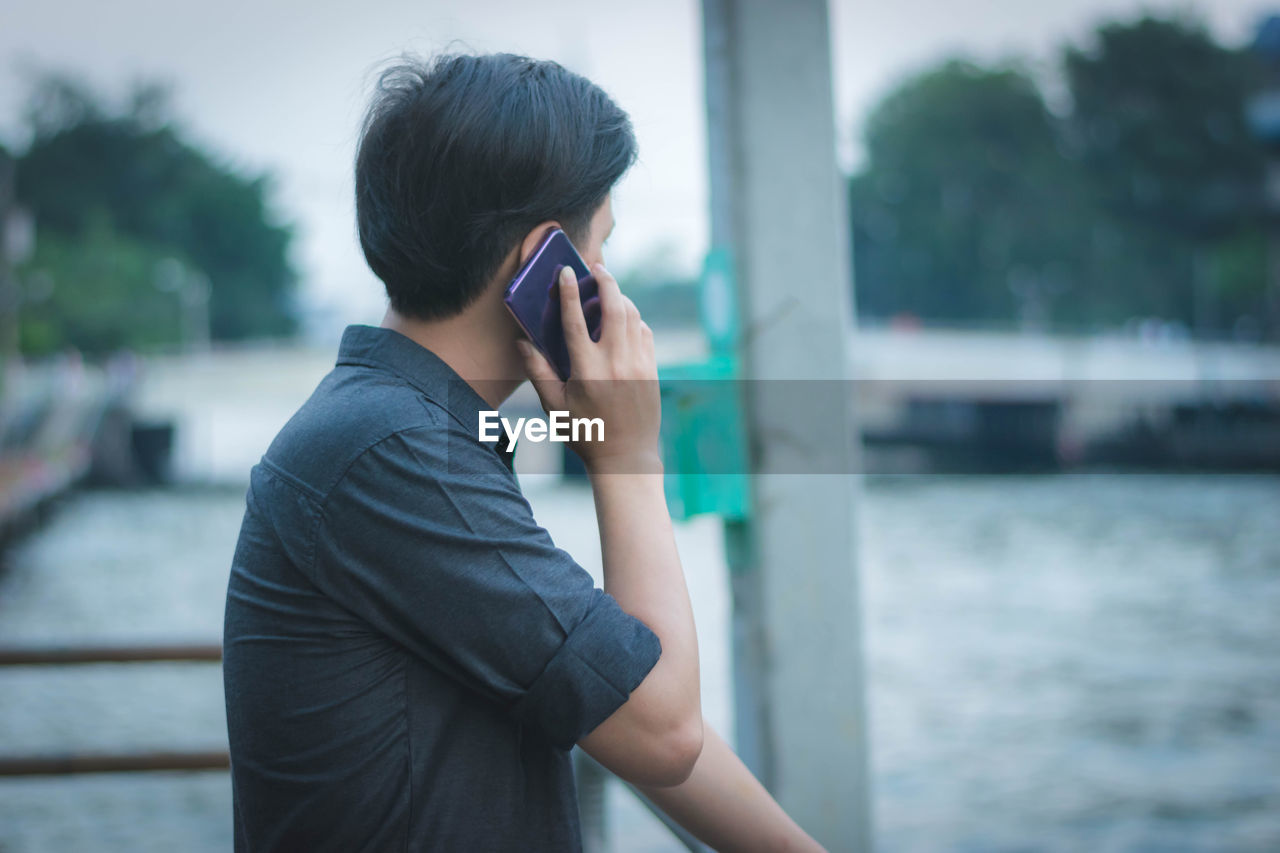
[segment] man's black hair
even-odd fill
[[[629,118],[597,85],[553,62],[504,53],[481,55],[446,54],[429,61],[405,59],[382,72],[362,127],[355,168],[356,209],[360,242],[368,264],[385,285],[392,306],[399,314],[420,319],[444,318],[460,312],[476,298],[499,269],[506,255],[539,221],[557,219],[571,240],[580,244],[586,238],[592,216],[636,158],[636,143]]]

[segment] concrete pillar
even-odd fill
[[[793,818],[831,851],[869,851],[871,842],[861,626],[856,560],[855,500],[858,486],[847,355],[853,324],[848,224],[843,179],[837,168],[828,10],[824,0],[703,0],[713,248],[728,248],[732,255],[741,315],[739,344],[752,472],[752,520],[726,530],[733,582],[738,750]]]

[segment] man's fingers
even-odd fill
[[[634,342],[639,342],[641,339],[641,327],[643,323],[639,310],[632,300],[627,295],[622,295],[621,298],[624,302],[627,324],[627,336]]]
[[[601,263],[592,265],[592,274],[597,283],[601,305],[602,323],[601,338],[614,334],[625,335],[628,322],[625,299],[616,280]]]
[[[621,297],[624,304],[629,328],[638,326],[642,319],[638,308],[630,297],[623,295]]]
[[[599,296],[597,295],[586,300],[583,304],[584,316],[588,324],[588,328],[591,333],[592,340],[598,342],[600,335],[601,308]]]
[[[579,289],[575,273],[568,265],[561,269],[559,280],[559,291],[561,310],[561,321],[571,362],[576,354],[582,351],[591,341],[582,306],[580,300]]]

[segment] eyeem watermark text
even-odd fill
[[[530,442],[539,443],[544,441],[561,442],[604,441],[604,421],[600,418],[571,418],[568,411],[554,410],[548,413],[548,419],[518,417],[513,421],[500,415],[498,411],[482,410],[479,414],[479,440],[483,442],[495,442],[500,438],[499,429],[506,435],[509,444],[513,444],[521,435]]]

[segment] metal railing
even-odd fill
[[[224,750],[190,752],[174,751],[137,752],[118,754],[106,753],[0,756],[0,777],[91,774],[95,773],[224,770],[230,767],[229,754]],[[200,644],[196,645],[12,647],[0,649],[0,666],[49,666],[155,662],[221,662],[221,646]]]
[[[228,770],[231,766],[227,750],[189,752],[165,751],[119,754],[99,753],[0,757],[0,777],[66,775],[101,773]],[[68,646],[0,648],[0,666],[50,666],[161,662],[221,662],[221,646],[209,644],[141,646]],[[584,853],[605,853],[610,847],[605,816],[605,795],[607,782],[614,775],[579,748],[574,748],[573,756],[581,819]],[[631,783],[621,782],[671,833],[687,850],[703,853],[709,849],[669,817]]]

